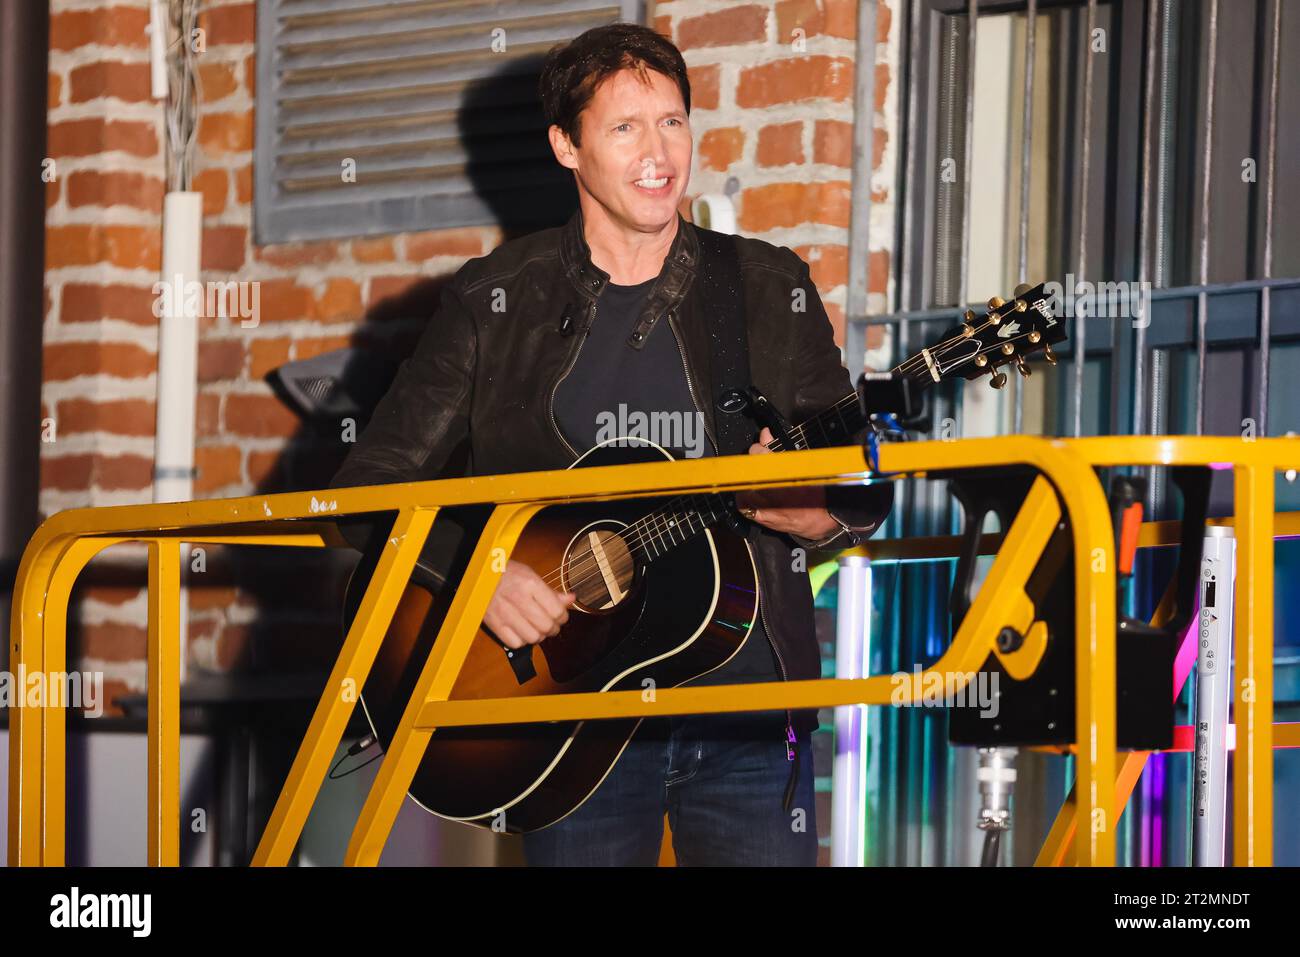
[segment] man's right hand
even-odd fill
[[[575,601],[575,593],[556,593],[531,566],[509,559],[482,623],[508,648],[516,649],[534,644],[559,633],[560,627],[569,621],[568,607]]]

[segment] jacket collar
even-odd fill
[[[647,306],[655,309],[654,315],[677,305],[685,295],[697,270],[700,252],[699,242],[693,226],[678,212],[678,229]],[[598,297],[609,280],[609,274],[592,263],[589,245],[585,238],[582,213],[580,206],[561,230],[560,255],[561,268],[572,283],[585,295],[592,298]],[[648,327],[641,330],[642,334],[648,331]]]

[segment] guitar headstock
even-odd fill
[[[1025,359],[1041,351],[1050,365],[1057,361],[1051,346],[1066,339],[1065,323],[1053,314],[1051,297],[1042,283],[1032,287],[1018,286],[1013,299],[1006,301],[998,297],[989,300],[987,309],[981,317],[973,310],[966,310],[962,323],[937,343],[922,352],[928,376],[936,382],[953,375],[972,380],[988,373],[993,388],[1002,388],[1007,382],[1007,374],[998,369],[1013,363],[1023,377],[1031,374]]]

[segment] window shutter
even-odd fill
[[[546,50],[595,26],[619,20],[643,22],[642,0],[510,0],[264,0],[258,4],[254,221],[257,244],[499,223],[538,226],[559,222],[575,204],[571,173],[557,164],[548,143],[537,97],[537,76]]]

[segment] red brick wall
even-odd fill
[[[41,510],[151,501],[157,335],[150,288],[158,278],[165,151],[162,106],[150,99],[146,0],[51,0],[49,151],[56,174],[48,189],[43,416],[54,421],[54,439],[43,444]],[[255,4],[249,0],[210,0],[201,21],[207,43],[198,65],[203,91],[193,187],[204,195],[203,279],[259,281],[262,317],[254,329],[234,319],[201,320],[195,497],[229,496],[325,485],[343,450],[336,437],[305,435],[299,422],[273,394],[264,377],[282,363],[336,349],[362,337],[401,352],[419,330],[387,319],[381,306],[426,279],[445,276],[502,241],[500,230],[486,227],[263,247],[251,243]],[[756,3],[676,0],[654,5],[652,24],[679,44],[690,67],[697,157],[689,194],[720,190],[733,174],[742,184],[736,199],[741,232],[792,247],[808,261],[842,342],[856,13],[854,0],[779,0]],[[203,667],[291,667],[328,661],[336,622],[337,577],[322,556],[235,556],[210,548],[206,571],[189,575],[191,663]],[[110,687],[142,691],[145,630],[140,553],[119,547],[94,563],[78,593],[75,657],[106,673]],[[891,145],[885,128],[876,129],[878,246],[870,258],[873,300],[887,292]],[[888,122],[893,38],[891,3],[880,4],[877,127]]]

